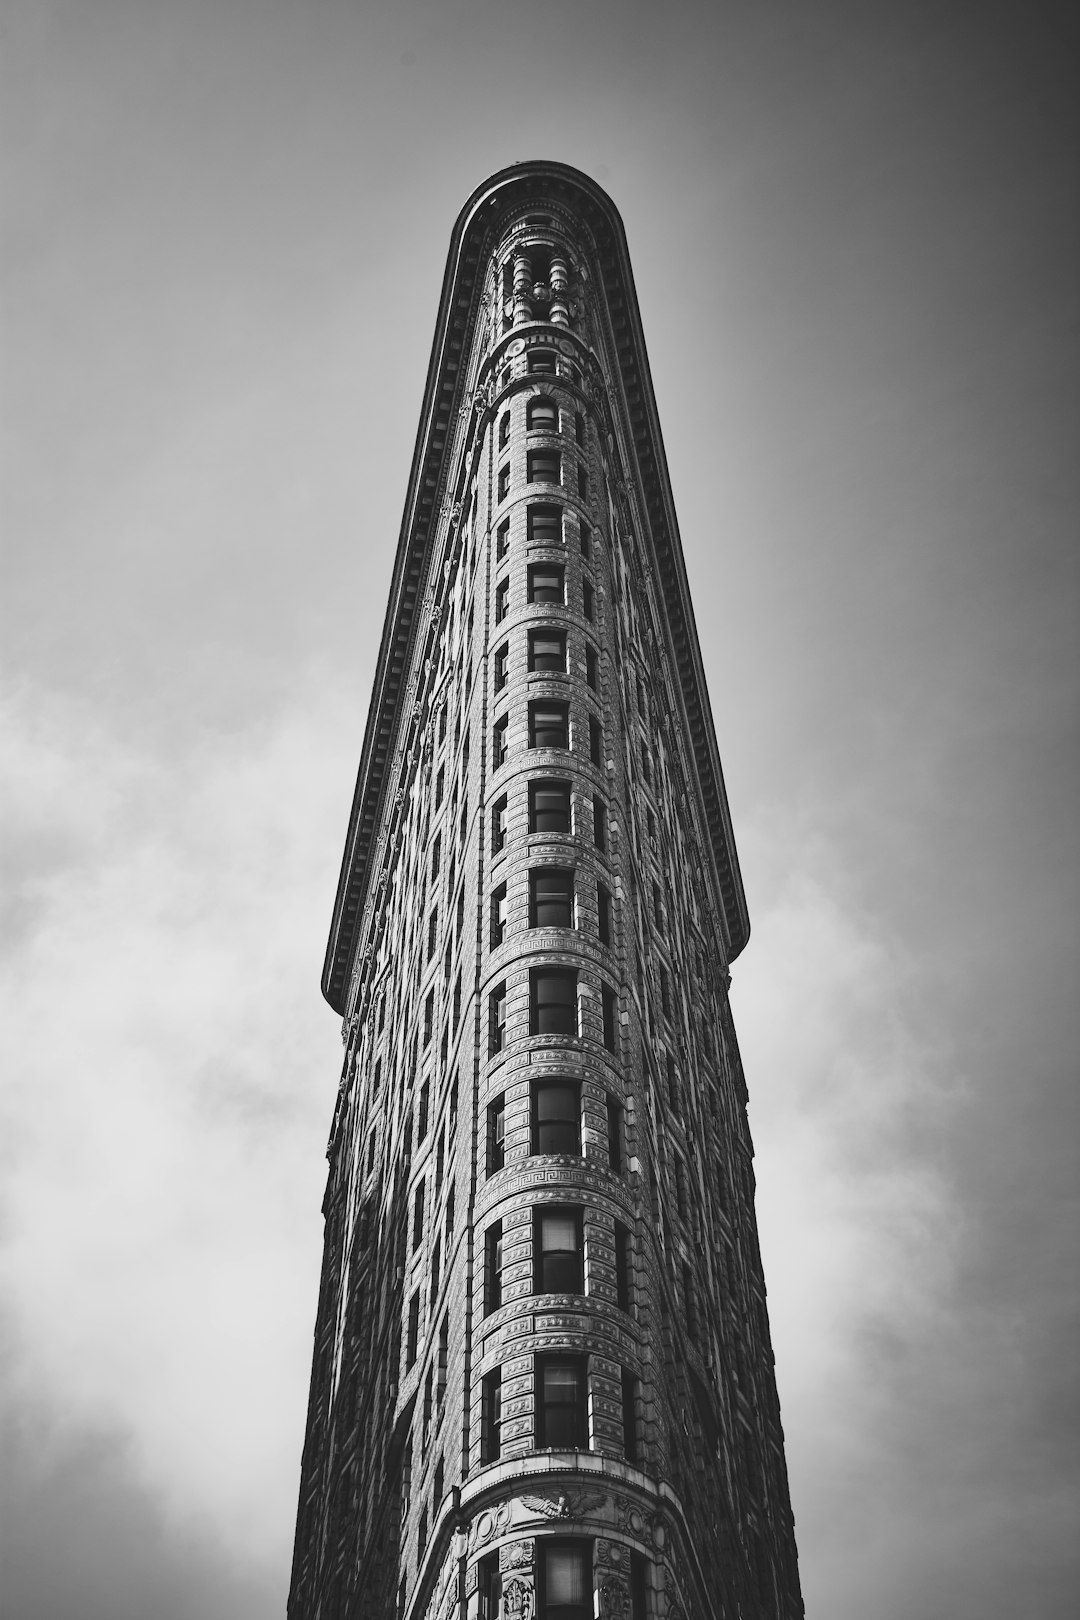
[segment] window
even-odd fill
[[[509,492],[511,471],[509,463],[502,466],[499,470],[497,484],[497,497],[499,502],[505,500]]]
[[[565,604],[564,570],[562,566],[551,564],[536,564],[529,567],[527,576],[528,588],[528,600],[533,603]]]
[[[630,1232],[621,1222],[615,1222],[614,1227],[615,1257],[617,1293],[617,1304],[620,1309],[626,1312],[630,1312],[630,1275],[631,1263]]]
[[[588,1447],[587,1414],[587,1375],[585,1358],[553,1355],[536,1357],[536,1445],[541,1448],[575,1449]]]
[[[419,1331],[420,1293],[417,1289],[410,1299],[406,1343],[406,1362],[407,1368],[411,1368],[417,1360]]]
[[[568,782],[540,779],[529,783],[529,832],[534,833],[546,833],[567,834],[571,833],[571,788]]]
[[[531,1035],[577,1035],[577,974],[573,970],[541,968],[531,971]]]
[[[569,705],[540,700],[529,703],[529,746],[535,748],[556,748],[567,749],[569,745]]]
[[[484,1316],[489,1315],[499,1309],[502,1303],[501,1277],[503,1248],[503,1229],[501,1221],[497,1221],[485,1232],[484,1267]]]
[[[635,1462],[639,1460],[639,1444],[637,1410],[637,1389],[638,1381],[630,1371],[623,1368],[621,1381],[624,1454],[628,1461]]]
[[[494,690],[496,694],[502,691],[507,684],[508,672],[509,644],[504,642],[495,652],[493,661],[494,681]]]
[[[495,598],[495,622],[498,623],[505,619],[509,611],[510,580],[506,576],[497,583]]]
[[[530,871],[530,901],[529,926],[536,928],[572,928],[574,924],[574,874],[572,870],[557,868],[539,868]]]
[[[541,1206],[534,1210],[534,1293],[582,1294],[584,1290],[583,1279],[583,1240],[582,1213],[580,1209]]]
[[[612,899],[610,891],[602,884],[597,883],[597,916],[598,936],[601,943],[605,945],[610,945],[612,941]]]
[[[503,982],[491,992],[489,998],[490,1020],[490,1051],[493,1056],[502,1050],[505,1042],[506,1004],[506,986]]]
[[[528,668],[532,672],[566,673],[566,634],[560,631],[545,628],[529,632],[528,641]]]
[[[502,1169],[505,1162],[505,1094],[501,1094],[487,1106],[487,1172],[489,1176]]]
[[[596,650],[592,645],[587,643],[585,651],[586,655],[586,680],[589,687],[595,692],[598,688],[598,655]]]
[[[414,1191],[413,1220],[412,1247],[414,1251],[419,1247],[423,1236],[424,1220],[425,1184],[422,1179],[417,1185]]]
[[[587,470],[583,467],[579,467],[577,474],[577,486],[579,498],[583,501],[588,500],[588,475]]]
[[[602,766],[602,753],[603,749],[601,723],[596,716],[590,715],[589,720],[589,753],[591,763],[597,766]]]
[[[576,412],[574,419],[574,429],[575,441],[578,446],[583,446],[585,442],[585,421],[582,413]]]
[[[581,1110],[580,1087],[576,1082],[559,1080],[533,1082],[532,1137],[531,1151],[535,1154],[558,1154],[581,1155]]]
[[[490,934],[491,948],[498,948],[503,942],[505,937],[507,916],[507,887],[504,882],[494,890],[491,897],[491,927]]]
[[[583,612],[585,619],[591,623],[595,616],[594,589],[590,581],[586,580],[582,584],[583,600]]]
[[[508,803],[507,796],[503,795],[492,805],[491,820],[491,837],[493,853],[499,853],[505,847],[507,831],[507,823]]]
[[[556,450],[542,449],[527,452],[527,478],[530,483],[535,482],[561,483],[561,454]]]
[[[607,851],[607,820],[606,807],[603,800],[598,796],[593,796],[593,824],[594,846],[601,851]]]
[[[504,715],[495,722],[493,729],[493,741],[492,760],[493,770],[498,768],[506,761],[508,750],[508,733],[509,715]]]
[[[608,1094],[606,1107],[607,1115],[607,1127],[609,1158],[609,1166],[614,1173],[621,1173],[623,1166],[623,1128],[624,1112],[621,1101]]]
[[[545,396],[538,396],[529,401],[526,414],[527,429],[558,432],[558,411],[555,401]]]
[[[562,527],[562,511],[560,507],[551,505],[533,505],[528,508],[527,519],[527,535],[529,542],[538,545],[561,545],[563,540]]]
[[[498,444],[500,450],[505,448],[509,442],[510,430],[510,415],[508,411],[503,413],[499,421]]]
[[[509,519],[505,519],[497,528],[496,539],[496,560],[501,561],[508,555],[509,547],[510,523]]]
[[[485,1465],[497,1462],[501,1451],[501,1369],[496,1369],[484,1376],[481,1388],[481,1463]],[[496,1605],[501,1594],[496,1557],[493,1570],[494,1583],[498,1588],[494,1598]],[[484,1610],[495,1620],[498,1611],[497,1607]]]
[[[631,1612],[630,1620],[646,1620],[646,1592],[647,1588],[646,1563],[644,1555],[631,1550],[630,1558]]]
[[[527,368],[529,375],[555,375],[556,369],[556,359],[553,351],[534,350],[529,354]]]
[[[538,1543],[540,1586],[538,1613],[542,1620],[592,1620],[593,1612],[592,1567],[592,1543],[587,1541],[559,1542],[546,1539]]]
[[[482,1560],[479,1566],[479,1595],[480,1607],[478,1620],[497,1620],[501,1609],[502,1583],[499,1567],[499,1554],[495,1553]],[[488,1461],[483,1455],[483,1443],[482,1442],[482,1461]]]
[[[579,519],[579,543],[581,556],[587,560],[591,557],[591,526],[583,519]]]
[[[617,1003],[615,992],[607,986],[602,986],[603,1036],[605,1047],[614,1054],[616,1048]]]

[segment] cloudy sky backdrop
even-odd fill
[[[992,0],[671,0],[659,7],[602,0],[303,0],[3,0],[5,404],[2,539],[3,910],[0,937],[0,1618],[19,1620],[257,1620],[284,1612],[320,1254],[323,1159],[341,1047],[318,983],[451,223],[472,187],[506,162],[545,155],[581,166],[609,189],[627,226],[754,928],[733,980],[757,1146],[763,1244],[805,1591],[810,1620],[1029,1620],[1066,1613],[1076,1595],[1076,721],[1077,318],[1075,60],[1065,6]]]

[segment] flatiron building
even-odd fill
[[[329,1141],[324,1254],[288,1615],[298,1620],[789,1620],[803,1614],[757,1233],[745,1087],[728,1001],[729,965],[748,940],[747,914],[624,231],[612,201],[586,175],[557,163],[529,162],[496,173],[466,202],[453,231],[322,982],[325,997],[343,1020],[344,1059]]]

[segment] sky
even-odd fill
[[[627,229],[753,927],[731,989],[751,1098],[763,1252],[807,1614],[819,1620],[1036,1620],[1070,1611],[1077,1598],[1077,718],[1077,39],[1065,7],[1031,1],[715,0],[713,4],[455,0],[0,0],[3,389],[0,549],[0,1620],[258,1620],[285,1610],[320,1256],[324,1153],[342,1050],[319,980],[451,226],[471,189],[507,162],[544,156],[578,165],[610,191]]]

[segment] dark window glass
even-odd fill
[[[501,1609],[502,1581],[499,1566],[499,1557],[497,1553],[484,1559],[480,1566],[479,1590],[480,1598],[480,1609],[478,1620],[497,1620]],[[494,1460],[482,1456],[482,1461]]]
[[[575,442],[580,446],[584,445],[585,439],[585,421],[581,412],[575,413],[574,423],[575,433]]]
[[[569,834],[571,830],[571,791],[569,782],[540,780],[529,783],[529,831],[535,833]]]
[[[607,1116],[609,1159],[610,1168],[617,1173],[621,1173],[623,1166],[623,1106],[617,1099],[609,1095],[607,1099]]]
[[[492,844],[493,853],[498,853],[505,847],[507,827],[507,815],[508,803],[507,798],[504,794],[493,804],[491,816]]]
[[[530,927],[572,928],[574,924],[574,871],[558,868],[539,868],[530,872]]]
[[[550,351],[534,350],[529,354],[527,369],[529,374],[536,375],[554,375],[556,370],[556,360],[554,352]]]
[[[593,796],[593,820],[594,846],[601,851],[606,851],[607,845],[607,820],[606,807],[603,800],[598,796]]]
[[[491,899],[491,947],[496,948],[502,944],[505,937],[507,914],[507,887],[505,883],[499,886],[493,891]]]
[[[564,632],[544,628],[529,633],[528,642],[530,671],[564,673],[566,669],[566,636]]]
[[[555,969],[533,969],[531,976],[531,1034],[536,1035],[577,1035],[577,975],[573,970]]]
[[[637,1410],[637,1380],[629,1370],[624,1368],[622,1372],[622,1409],[624,1440],[624,1454],[628,1461],[637,1461],[639,1457],[639,1448]]]
[[[545,449],[529,451],[527,455],[527,477],[529,482],[542,482],[557,483],[561,482],[561,455],[556,451]]]
[[[587,643],[586,648],[586,680],[589,687],[595,692],[598,687],[598,655],[596,649]]]
[[[499,469],[497,486],[498,492],[498,499],[500,502],[506,498],[509,491],[510,483],[510,465],[507,464]]]
[[[630,1271],[631,1259],[629,1230],[617,1221],[614,1228],[617,1293],[617,1302],[620,1309],[629,1313],[630,1307]]]
[[[530,542],[540,545],[560,545],[563,539],[562,528],[562,511],[559,506],[529,506],[527,517],[527,535]]]
[[[482,1383],[481,1444],[481,1462],[485,1465],[498,1461],[501,1450],[501,1370],[497,1369],[484,1376]],[[495,1598],[496,1604],[501,1593],[501,1586],[493,1593],[492,1584],[489,1579],[487,1599]],[[485,1608],[484,1612],[490,1614],[494,1620],[498,1612],[497,1608]],[[499,1580],[496,1567],[493,1571],[496,1584]]]
[[[612,901],[611,894],[603,884],[597,884],[597,904],[598,936],[602,944],[610,945],[612,937]]]
[[[509,546],[509,536],[510,524],[508,518],[498,526],[496,538],[496,554],[497,560],[502,560],[508,554]]]
[[[539,1620],[592,1620],[593,1612],[592,1560],[592,1543],[587,1541],[559,1542],[545,1540],[538,1543],[540,1585]]]
[[[598,766],[602,765],[602,734],[600,722],[595,716],[589,716],[589,750],[591,763]]]
[[[494,655],[494,689],[497,694],[506,687],[508,676],[508,669],[509,647],[508,643],[503,643],[496,651]]]
[[[509,412],[505,412],[501,417],[499,423],[498,443],[500,449],[505,448],[509,441],[510,429],[510,417]]]
[[[582,585],[583,597],[583,614],[587,621],[593,622],[595,614],[594,597],[594,590],[592,584],[586,580]]]
[[[555,704],[545,701],[536,701],[529,704],[529,746],[536,748],[560,748],[565,749],[569,747],[569,710],[567,704]]]
[[[533,1117],[532,1152],[539,1154],[560,1154],[581,1155],[581,1136],[580,1117],[581,1111],[580,1088],[576,1082],[556,1080],[533,1082]]]
[[[540,1207],[534,1211],[534,1292],[583,1294],[583,1261],[582,1216],[580,1209],[549,1207]]]
[[[579,542],[581,555],[585,560],[589,559],[591,551],[591,526],[583,519],[579,519]]]
[[[489,1315],[500,1308],[502,1301],[501,1274],[502,1270],[503,1238],[502,1221],[496,1221],[486,1232],[485,1241],[484,1315]]]
[[[630,1555],[631,1599],[631,1620],[646,1620],[646,1561],[642,1554],[632,1551]]]
[[[579,498],[584,501],[588,499],[588,474],[585,468],[579,467],[577,475],[577,485]]]
[[[501,1094],[488,1105],[487,1112],[487,1174],[490,1175],[503,1168],[505,1161],[505,1095]]]
[[[506,1000],[506,986],[502,983],[492,991],[489,998],[490,1012],[490,1047],[492,1055],[502,1050],[505,1040]]]
[[[558,431],[558,411],[555,401],[547,397],[539,396],[529,401],[526,416],[528,429],[554,432]]]
[[[507,616],[509,609],[510,578],[500,580],[496,588],[495,605],[495,619],[498,624]]]
[[[503,764],[507,758],[508,744],[508,716],[505,715],[495,722],[493,729],[493,768],[497,768]]]
[[[563,604],[565,600],[564,571],[561,565],[545,564],[535,564],[528,568],[528,600],[535,603]]]
[[[587,1378],[585,1358],[562,1356],[537,1357],[536,1373],[537,1446],[563,1449],[585,1448],[588,1444],[587,1421]]]
[[[602,989],[603,1028],[604,1044],[609,1051],[616,1052],[616,1036],[617,1004],[615,992],[605,985]]]

